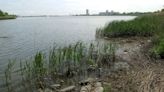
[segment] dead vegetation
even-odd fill
[[[152,40],[149,38],[135,38],[131,39],[127,39],[121,40],[119,42],[121,46],[125,46],[120,48],[124,50],[120,51],[119,52],[117,55],[130,65],[130,69],[128,71],[122,70],[114,72],[104,80],[111,84],[111,88],[110,92],[164,92],[164,62],[161,62],[164,60],[153,60],[151,56],[150,58],[149,55],[148,50],[151,44],[150,40]],[[136,48],[138,49],[135,49]]]

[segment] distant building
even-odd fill
[[[86,14],[88,17],[89,13],[89,10],[87,8],[86,10]]]
[[[108,9],[107,11],[106,9],[106,15],[110,14],[109,13]]]
[[[107,16],[114,15],[118,15],[119,13],[120,12],[115,12],[112,10],[109,12],[107,9],[106,12],[100,12],[99,15],[102,16]]]
[[[121,13],[113,11],[114,10],[109,11],[107,10],[104,12],[99,12],[99,14],[91,14],[89,13],[89,9],[86,9],[86,12],[82,14],[77,14],[72,16],[108,16],[117,15],[121,15]]]

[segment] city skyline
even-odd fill
[[[59,0],[43,0],[45,1],[37,0],[15,0],[1,0],[0,3],[0,9],[7,12],[18,15],[70,15],[79,14],[83,14],[87,11],[85,10],[88,9],[90,14],[96,14],[100,12],[103,12],[107,10],[111,11],[111,10],[123,13],[124,12],[151,12],[162,9],[164,4],[164,0],[155,0],[157,1],[151,0],[129,0],[121,0],[123,1],[117,0]]]

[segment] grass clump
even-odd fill
[[[46,69],[44,65],[44,58],[42,53],[40,52],[36,54],[35,57],[35,58],[33,62],[33,70],[34,74],[37,74],[35,75],[39,77],[45,74]]]
[[[155,16],[157,15],[146,15],[148,16],[143,16],[135,18],[134,20],[124,21],[114,21],[106,25],[105,27],[97,29],[97,34],[95,34],[101,37],[123,37],[138,36],[152,36],[158,29],[159,19]]]
[[[111,92],[111,86],[107,85],[104,86],[104,91],[102,92]]]
[[[156,39],[153,43],[153,48],[151,50],[152,56],[156,58],[160,58],[164,59],[164,36],[160,36],[157,38]]]

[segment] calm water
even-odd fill
[[[1,20],[0,23],[0,74],[2,74],[2,72],[6,66],[8,62],[8,60],[13,59],[22,59],[27,58],[32,56],[38,51],[42,50],[42,51],[46,50],[55,43],[59,46],[62,46],[77,42],[77,41],[90,42],[95,40],[95,34],[96,28],[104,26],[105,24],[114,20],[127,20],[135,18],[131,16],[105,16],[107,17],[101,16],[88,16],[90,17],[84,16],[80,16],[76,17],[70,16],[66,16],[68,17],[43,17],[23,18],[18,18],[14,20]]]

